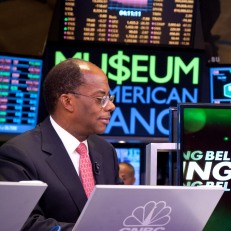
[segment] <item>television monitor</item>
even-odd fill
[[[40,95],[40,87],[41,83],[42,73],[43,60],[39,58],[25,56],[11,55],[5,55],[1,54],[0,57],[0,140],[5,140],[9,138],[13,135],[16,135],[31,129],[35,127],[37,123],[38,108]]]
[[[118,159],[119,162],[126,162],[131,164],[134,168],[135,172],[135,176],[136,180],[134,184],[136,185],[140,185],[141,181],[141,162],[142,148],[136,145],[124,145],[114,144]]]
[[[178,143],[179,147],[178,151],[181,158],[181,163],[179,167],[181,170],[181,179],[183,184],[187,186],[199,186],[201,185],[222,186],[225,191],[209,221],[204,230],[206,231],[215,230],[226,230],[230,230],[231,226],[230,220],[231,214],[231,205],[230,201],[231,195],[231,133],[231,104],[212,104],[200,103],[196,104],[188,103],[180,103],[177,108],[178,112]]]
[[[54,19],[61,14],[59,25],[59,41],[74,41],[95,42],[111,44],[122,44],[162,46],[181,47],[193,48],[194,40],[194,34],[196,22],[196,12],[198,7],[197,0],[178,1],[172,0],[165,1],[161,0],[107,0],[109,1],[102,0],[98,1],[92,0],[66,0],[60,2],[59,6],[60,10],[54,15]]]
[[[231,64],[219,64],[215,66],[214,65],[209,67],[210,83],[210,102],[219,104],[220,103],[231,103]]]
[[[111,142],[115,149],[117,154],[118,160],[118,162],[127,162],[133,165],[135,169],[135,174],[136,180],[135,185],[141,185],[145,184],[145,162],[146,156],[145,158],[146,152],[146,147],[147,143],[143,142],[135,142],[137,141],[132,142],[128,141],[124,142],[120,141],[114,141],[116,140],[112,141]],[[107,140],[110,142],[108,139]]]

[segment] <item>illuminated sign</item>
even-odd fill
[[[188,186],[206,185],[210,185],[214,186],[215,185],[224,187],[225,191],[230,191],[229,181],[231,178],[231,165],[229,151],[206,151],[204,152],[200,150],[193,151],[187,151],[184,154],[184,160],[185,158],[184,164],[185,184]],[[204,166],[201,167],[199,163],[200,159],[204,161]],[[195,181],[194,177],[196,173],[200,179]],[[210,178],[211,176],[213,179],[212,181]]]
[[[109,83],[111,90],[111,94],[116,94],[115,102],[116,108],[112,115],[110,122],[105,131],[105,135],[116,136],[167,137],[169,134],[168,120],[169,106],[175,106],[180,102],[197,102],[200,98],[199,89],[201,73],[200,74],[201,64],[201,54],[173,52],[169,51],[163,52],[141,51],[137,50],[122,49],[80,48],[67,47],[63,48],[58,46],[48,49],[47,59],[52,60],[50,67],[70,57],[84,59],[92,62],[99,66],[107,75],[109,79]]]

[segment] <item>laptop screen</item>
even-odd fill
[[[16,231],[20,230],[27,219],[40,198],[47,187],[47,184],[37,181],[26,181],[22,182],[0,182],[0,208],[1,214],[0,218],[1,230],[8,231]]]
[[[189,231],[201,231],[208,220],[223,192],[222,187],[196,187],[174,186],[143,186],[119,185],[115,186],[111,185],[96,185],[96,186],[81,214],[73,230],[74,231],[93,231],[97,230],[104,231],[157,231],[163,230],[170,231],[182,230]]]

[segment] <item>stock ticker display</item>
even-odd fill
[[[131,0],[65,0],[63,2],[64,6],[62,6],[63,12],[61,39],[63,40],[84,41],[125,44],[142,44],[162,46],[185,47],[191,47],[193,43],[193,40],[195,4],[195,0],[170,0],[166,1],[162,0],[141,0],[137,1]]]
[[[26,58],[10,56],[0,56],[0,133],[16,133],[14,134],[21,133],[35,127],[37,120],[38,108],[40,92],[40,87],[42,72],[42,60],[30,58]]]

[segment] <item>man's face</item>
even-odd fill
[[[111,116],[111,112],[115,109],[115,106],[110,100],[104,108],[100,103],[101,101],[100,99],[104,96],[109,96],[109,89],[108,80],[105,74],[99,68],[92,66],[89,72],[87,69],[84,73],[85,84],[78,88],[77,93],[78,91],[79,95],[75,95],[75,107],[73,117],[73,127],[76,132],[81,135],[86,136],[93,134],[101,134],[106,130],[106,126],[109,122]]]
[[[135,181],[135,178],[132,172],[131,173],[131,169],[125,165],[124,164],[120,164],[119,167],[119,175],[120,179],[122,179],[125,185],[133,185]]]

